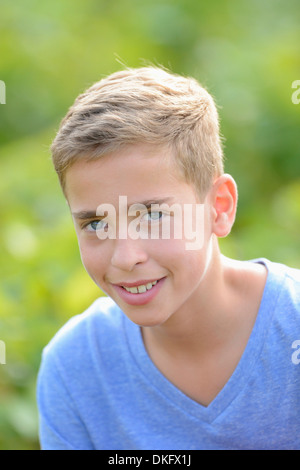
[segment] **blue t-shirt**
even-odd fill
[[[264,263],[269,270],[261,304],[254,327],[244,352],[236,369],[217,397],[206,408],[194,401],[169,382],[153,363],[145,350],[139,326],[131,322],[110,298],[102,297],[95,301],[86,312],[71,319],[56,335],[45,349],[38,379],[38,404],[40,416],[40,439],[42,449],[176,450],[215,449],[300,449],[300,271],[262,259],[255,261]]]

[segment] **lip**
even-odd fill
[[[127,291],[121,286],[130,287],[134,287],[138,285],[146,284],[149,282],[153,282],[158,279],[148,280],[142,280],[135,283],[122,283],[121,285],[117,284],[112,284],[113,288],[121,299],[130,305],[143,305],[147,304],[153,300],[159,292],[165,281],[166,277],[159,279],[157,283],[149,290],[143,293],[135,294],[131,293]]]

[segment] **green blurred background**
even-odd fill
[[[299,232],[300,224],[300,105],[292,103],[292,83],[300,78],[300,6],[298,0],[210,0],[43,0],[0,0],[0,79],[6,83],[6,104],[0,104],[0,245],[1,275],[0,298],[0,339],[6,343],[6,365],[0,365],[0,449],[38,449],[38,423],[35,396],[36,379],[42,349],[54,334],[70,317],[86,308],[100,293],[82,267],[70,216],[50,160],[49,146],[61,119],[78,94],[100,78],[121,68],[120,62],[132,68],[149,62],[162,65],[177,73],[194,76],[213,94],[219,107],[222,131],[225,138],[226,170],[235,177],[239,188],[239,203],[237,221],[230,237],[221,241],[224,253],[244,260],[262,256],[300,268]]]

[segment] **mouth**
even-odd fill
[[[140,294],[150,290],[156,285],[159,280],[154,280],[156,281],[150,281],[146,283],[140,284],[130,287],[129,287],[125,285],[122,285],[120,286],[128,292],[129,292],[133,294]]]
[[[123,300],[127,303],[131,305],[143,305],[150,302],[158,293],[164,282],[166,277],[154,280],[144,280],[133,283],[112,284],[114,288],[117,292],[119,296]]]

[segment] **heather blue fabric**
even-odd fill
[[[71,319],[56,335],[45,349],[39,374],[37,392],[40,417],[40,439],[42,449],[98,449],[123,450],[152,449],[156,450],[227,449],[300,449],[300,271],[262,259],[254,261],[265,263],[269,272],[258,316],[244,353],[235,371],[223,389],[207,408],[189,398],[167,380],[153,364],[144,347],[139,327],[131,322],[110,298],[100,297],[86,312]]]

